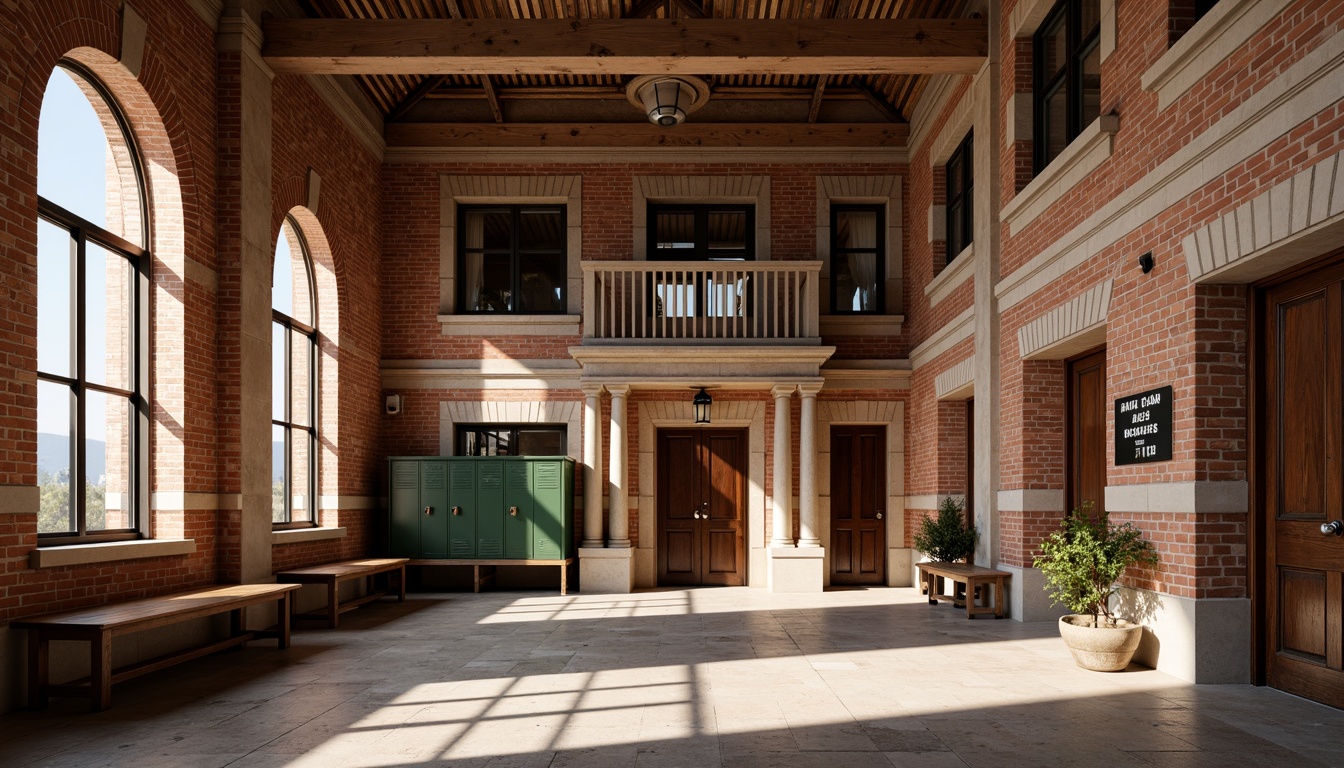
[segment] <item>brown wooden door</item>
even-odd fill
[[[1344,537],[1322,532],[1322,526],[1344,517],[1344,394],[1341,390],[1344,364],[1344,265],[1338,265],[1268,290],[1262,308],[1264,377],[1261,424],[1264,437],[1263,492],[1260,496],[1261,534],[1265,549],[1263,649],[1267,682],[1275,687],[1338,707],[1344,706],[1344,658],[1341,611],[1344,601],[1340,575],[1344,574]]]
[[[674,586],[742,586],[746,584],[746,476],[747,434],[745,430],[682,429],[658,431],[658,563],[660,584]]]
[[[831,583],[837,585],[882,585],[886,583],[886,557],[885,520],[887,492],[886,483],[886,427],[874,425],[833,426],[831,430],[830,531]]]
[[[1104,510],[1104,489],[1106,481],[1107,448],[1106,439],[1107,410],[1106,397],[1105,351],[1101,350],[1068,362],[1068,463],[1067,478],[1070,509],[1080,509],[1088,502],[1096,513]]]

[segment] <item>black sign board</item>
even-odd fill
[[[1173,387],[1166,387],[1139,393],[1116,400],[1114,416],[1115,438],[1115,464],[1119,466],[1135,464],[1169,461],[1172,457]]]

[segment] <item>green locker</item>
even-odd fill
[[[574,461],[566,457],[401,457],[389,459],[389,547],[391,556],[422,559],[555,560],[573,556],[573,493]]]
[[[476,486],[476,465],[471,462],[464,462],[444,458],[444,462],[449,468],[451,488],[449,499],[451,506],[451,516],[449,526],[449,553],[444,556],[455,559],[469,559],[478,557],[476,543],[478,508]]]

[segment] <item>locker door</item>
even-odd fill
[[[448,499],[451,509],[449,528],[449,552],[444,556],[467,559],[476,557],[476,520],[475,463],[471,461],[453,461],[447,462],[449,471],[451,492]]]
[[[507,513],[503,519],[505,530],[505,557],[512,559],[528,559],[532,557],[533,544],[534,506],[531,488],[534,462],[511,460],[504,465],[504,507]]]
[[[393,557],[420,557],[420,518],[424,509],[420,506],[419,461],[392,461],[390,469],[390,513],[389,554]]]
[[[421,510],[419,530],[420,536],[419,557],[430,559],[447,558],[448,552],[449,508],[447,486],[447,469],[443,461],[419,461],[421,471],[420,484],[420,502]]]
[[[476,527],[477,541],[475,558],[502,558],[504,554],[504,519],[507,515],[504,503],[504,463],[499,461],[476,462]]]
[[[532,496],[535,502],[535,522],[533,538],[533,558],[538,559],[558,559],[565,556],[565,528],[564,521],[566,506],[564,496],[563,470],[566,463],[559,460],[533,461]]]

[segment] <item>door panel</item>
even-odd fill
[[[476,491],[476,524],[477,544],[475,558],[503,558],[504,532],[504,518],[507,517],[504,502],[504,465],[500,462],[483,462],[477,464]]]
[[[564,463],[559,461],[528,462],[532,472],[532,497],[535,502],[532,557],[536,559],[558,559],[563,557],[566,550],[565,534],[566,490],[564,479]]]
[[[831,583],[839,585],[885,585],[886,550],[885,521],[887,491],[886,468],[886,427],[878,425],[856,425],[852,426],[833,426],[831,432]]]
[[[420,557],[420,528],[423,509],[420,505],[420,461],[393,461],[391,465],[391,525],[389,537],[389,552],[392,557]]]
[[[1070,509],[1080,509],[1086,504],[1090,504],[1095,513],[1104,511],[1104,493],[1107,458],[1106,430],[1108,410],[1106,404],[1105,351],[1100,351],[1072,361],[1068,365],[1069,404],[1068,413],[1069,430],[1068,479]]]
[[[1264,650],[1266,678],[1270,685],[1338,707],[1344,705],[1344,627],[1341,576],[1344,572],[1344,538],[1321,532],[1321,525],[1341,517],[1341,501],[1344,496],[1344,406],[1341,402],[1341,386],[1344,381],[1344,265],[1337,264],[1266,290],[1261,307],[1263,379],[1260,424],[1264,435],[1263,492],[1259,497],[1260,531],[1264,549]]]
[[[512,559],[531,559],[534,548],[533,538],[535,509],[533,491],[532,462],[509,460],[504,469],[504,506],[506,513],[503,519],[505,557]]]
[[[476,462],[454,461],[449,466],[450,483],[448,529],[449,549],[451,558],[476,558],[476,522],[477,510],[475,485],[476,481]]]
[[[425,558],[442,558],[447,556],[449,532],[447,477],[446,461],[425,461],[420,463],[421,469],[421,493],[420,503],[423,508],[421,517],[420,534],[420,544],[421,556]]]
[[[745,543],[747,434],[741,430],[686,430],[660,430],[658,440],[658,493],[659,583],[666,585],[746,585]]]

